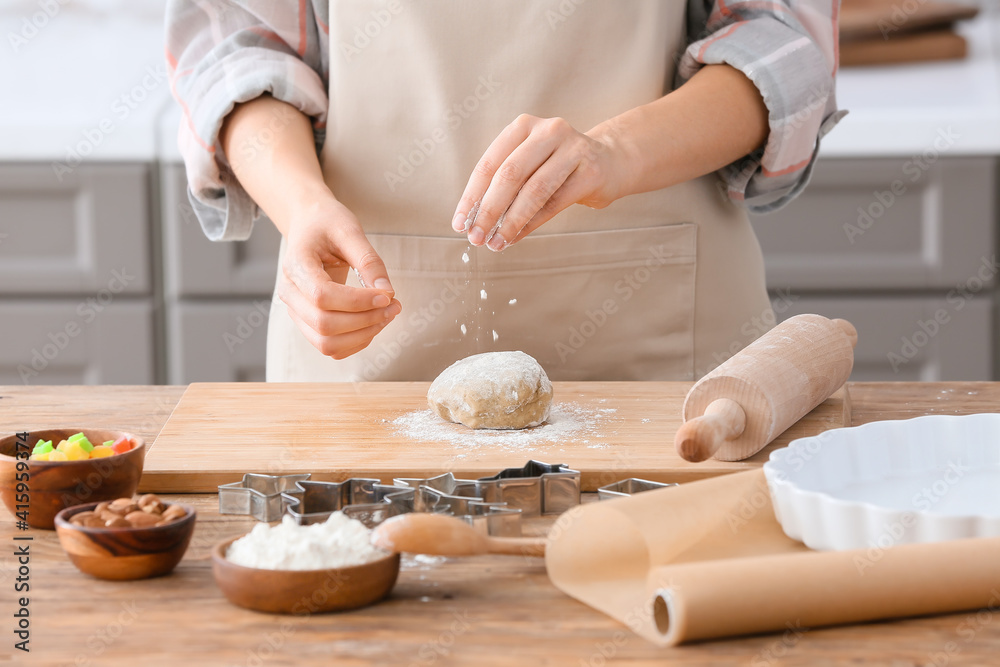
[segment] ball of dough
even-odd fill
[[[445,420],[462,424],[475,429],[521,429],[540,425],[548,418],[553,394],[552,385],[543,369],[535,359],[519,350],[478,354],[456,362],[443,371],[433,382],[427,394],[430,407]]]

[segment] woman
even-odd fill
[[[694,379],[751,341],[742,333],[769,313],[760,251],[744,210],[768,211],[787,203],[805,186],[821,138],[840,118],[834,98],[838,0],[755,1],[435,0],[236,2],[173,0],[168,9],[168,57],[174,93],[186,113],[180,138],[196,210],[211,240],[244,240],[260,207],[284,235],[268,334],[268,380],[427,380],[458,358],[493,349],[522,349],[538,359],[553,379]]]

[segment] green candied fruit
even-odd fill
[[[72,443],[75,442],[79,444],[84,451],[89,452],[93,450],[93,446],[90,442],[88,438],[81,432],[73,435],[67,440]]]
[[[103,441],[102,446],[104,446],[109,447],[114,444],[114,440],[109,440],[104,442]]]
[[[52,441],[47,441],[39,440],[35,445],[32,454],[38,454],[47,453],[53,451]]]

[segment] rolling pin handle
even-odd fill
[[[703,414],[682,424],[675,437],[675,446],[679,455],[687,461],[700,462],[711,458],[725,442],[740,437],[746,426],[746,413],[739,404],[729,398],[721,398],[710,403]]]
[[[842,331],[846,334],[850,341],[852,348],[856,347],[858,336],[856,329],[849,321],[840,318],[832,320],[832,321],[841,328]]]

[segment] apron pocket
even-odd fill
[[[374,234],[367,235],[386,264],[404,312],[363,351],[346,361],[353,370],[344,379],[387,380],[429,380],[456,360],[477,352],[520,349],[538,359],[552,380],[689,380],[693,378],[693,335],[697,228],[692,222],[641,228],[534,235],[500,253],[469,246],[464,238]]]

